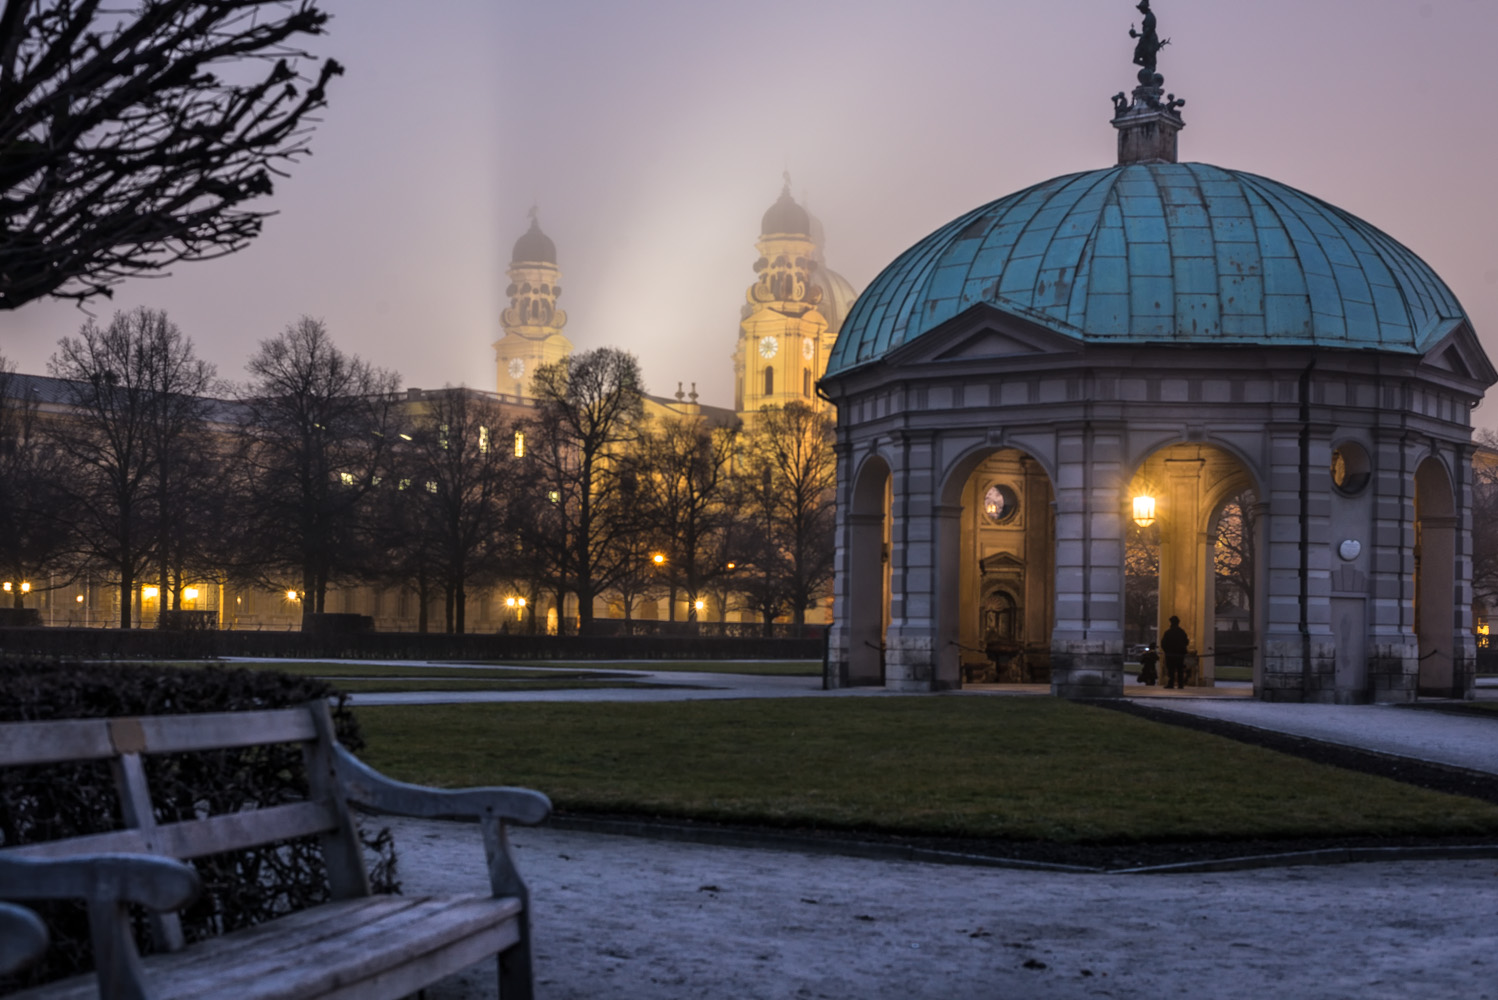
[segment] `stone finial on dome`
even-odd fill
[[[791,179],[787,170],[784,174],[784,185],[778,200],[767,210],[762,218],[761,235],[781,234],[810,236],[811,224],[810,217],[807,211],[795,201],[791,193]]]
[[[1142,31],[1131,25],[1129,37],[1137,39],[1133,61],[1140,68],[1131,98],[1120,92],[1113,96],[1115,114],[1112,123],[1118,131],[1118,161],[1120,165],[1139,163],[1177,163],[1177,133],[1186,125],[1178,112],[1187,102],[1163,91],[1164,77],[1157,72],[1158,51],[1171,43],[1169,38],[1162,39],[1158,36],[1156,17],[1150,7],[1150,0],[1141,0],[1136,6],[1143,16]]]
[[[557,261],[555,244],[539,227],[537,207],[533,206],[528,213],[531,221],[530,227],[515,243],[512,253],[512,262],[521,263],[543,263],[556,265]]]

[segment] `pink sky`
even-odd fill
[[[278,188],[263,238],[228,260],[179,266],[171,279],[129,282],[95,313],[143,304],[167,309],[224,377],[237,379],[255,344],[305,314],[324,318],[339,344],[425,388],[459,382],[490,389],[507,258],[533,201],[559,250],[569,335],[579,349],[613,344],[635,352],[656,394],[695,380],[705,402],[732,405],[731,355],[761,213],[778,195],[783,169],[827,229],[829,264],[861,288],[902,249],[960,212],[1051,176],[1113,163],[1110,95],[1132,85],[1131,0],[768,0],[739,6],[690,0],[553,0],[540,4],[497,4],[489,0],[324,0],[335,21],[319,49],[347,64],[306,161]],[[1498,4],[1483,0],[1157,0],[1166,88],[1187,99],[1181,157],[1269,175],[1358,214],[1424,256],[1456,291],[1492,355],[1498,358],[1498,199],[1495,194]],[[34,372],[84,318],[71,303],[38,303],[0,316],[0,353]],[[1477,411],[1478,425],[1498,427],[1498,402]]]

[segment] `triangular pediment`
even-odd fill
[[[1491,363],[1469,324],[1462,322],[1450,333],[1438,341],[1424,355],[1423,364],[1429,367],[1464,380],[1475,382],[1486,388],[1498,381],[1498,372]]]
[[[1028,318],[1005,312],[987,303],[981,303],[904,345],[888,357],[891,364],[911,365],[1027,358],[1077,353],[1081,346],[1078,340],[1047,328]]]
[[[980,570],[985,575],[1023,573],[1025,563],[1011,552],[998,552],[983,558],[980,563]]]

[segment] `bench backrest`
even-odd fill
[[[0,724],[0,766],[38,765],[107,760],[114,776],[124,828],[116,831],[0,848],[0,854],[17,857],[48,858],[104,853],[147,853],[185,860],[261,846],[295,838],[319,837],[333,898],[369,895],[370,888],[357,831],[334,772],[334,729],[325,701],[282,710]],[[142,756],[290,743],[300,744],[309,782],[308,800],[157,825]],[[178,916],[167,913],[154,922],[158,944],[172,951],[183,946]]]

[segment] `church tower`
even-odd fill
[[[508,271],[509,283],[507,290],[509,305],[501,317],[503,336],[492,345],[496,352],[498,393],[531,399],[530,379],[539,365],[558,361],[572,352],[572,344],[561,332],[566,323],[566,313],[555,306],[561,290],[554,242],[539,228],[536,210],[532,208],[530,228],[515,243]]]
[[[817,219],[792,197],[788,173],[782,193],[763,216],[755,270],[759,278],[748,289],[733,360],[735,371],[735,408],[741,418],[750,419],[763,406],[800,402],[820,412],[830,407],[816,392],[816,385],[826,368],[830,352],[842,324],[858,295],[851,284],[825,264],[822,229]]]

